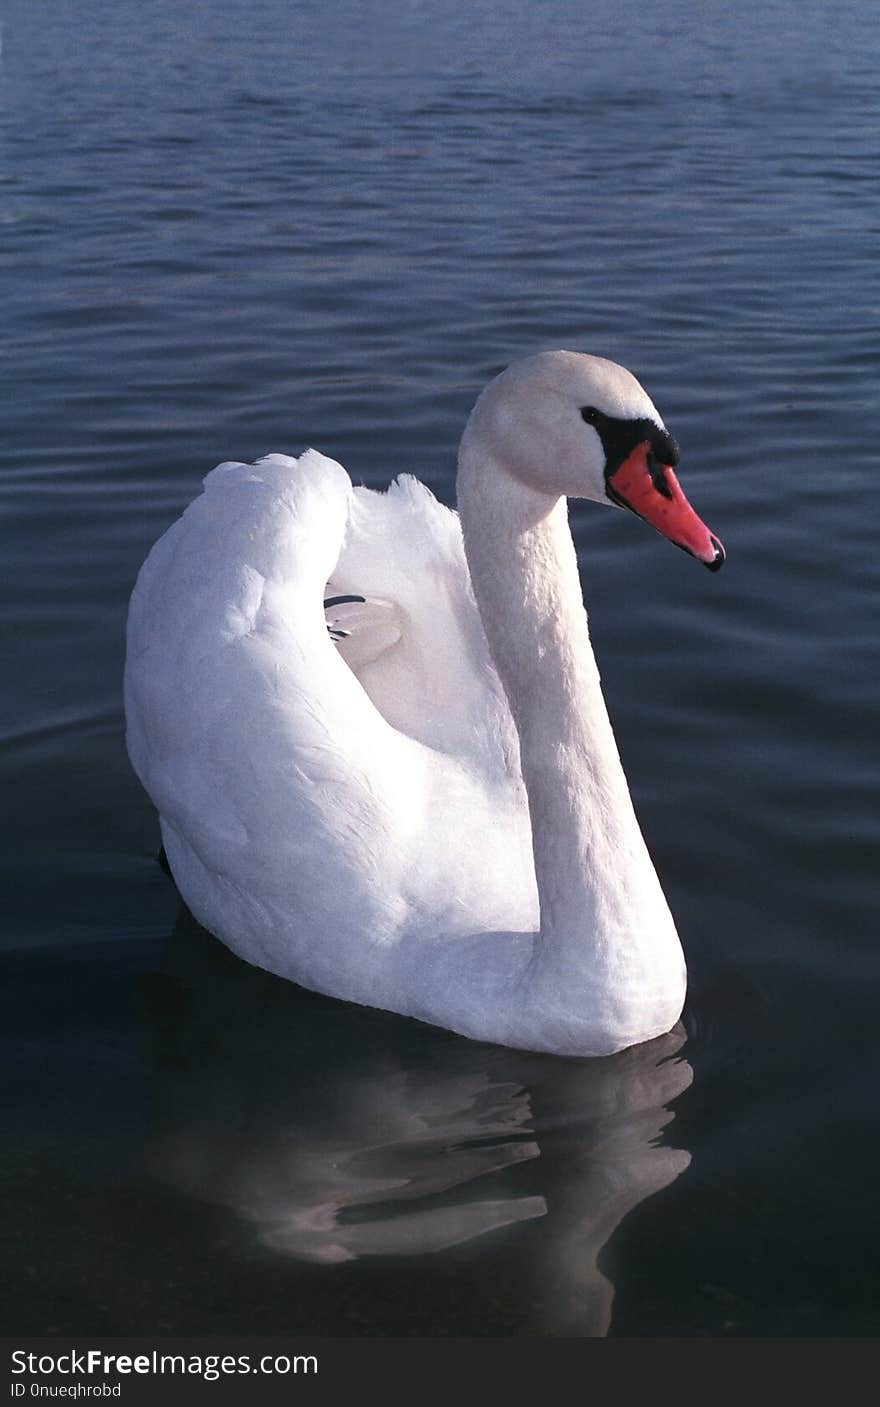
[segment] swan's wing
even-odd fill
[[[331,595],[324,600],[324,612],[329,634],[349,668],[356,672],[383,654],[400,640],[403,632],[402,616],[394,602],[365,597],[358,594]]]
[[[131,761],[162,817],[166,848],[179,887],[199,919],[237,948],[236,934],[271,930],[274,915],[288,912],[293,893],[302,912],[345,927],[359,911],[366,930],[380,937],[399,927],[399,871],[407,862],[400,843],[400,810],[417,815],[424,781],[417,745],[387,725],[339,654],[325,627],[323,604],[326,583],[339,557],[351,508],[352,486],[342,467],[311,450],[297,461],[275,454],[253,465],[222,464],[205,479],[204,491],[154,547],[141,570],[129,610],[125,688],[128,744]],[[326,986],[314,969],[301,978]]]
[[[399,731],[460,761],[491,785],[519,777],[518,743],[505,696],[492,662],[471,587],[458,515],[438,502],[422,483],[404,474],[384,493],[354,488],[345,539],[327,591],[335,598],[359,597],[364,603],[338,607],[335,618],[344,626],[339,610],[350,610],[351,634],[339,640],[339,646],[382,715]]]
[[[342,467],[311,450],[297,461],[275,454],[253,465],[224,464],[207,476],[204,492],[153,548],[139,576],[130,607],[125,685],[129,756],[161,816],[165,847],[180,891],[199,921],[252,962],[338,996],[388,1005],[386,949],[406,933],[508,927],[533,907],[528,819],[510,722],[470,591],[457,518],[411,480],[382,495],[354,489]],[[354,673],[328,632],[323,601],[341,594],[391,603],[401,636]],[[487,837],[494,830],[505,838],[491,867],[484,862]],[[361,622],[365,636],[375,638],[375,620]],[[373,988],[385,962],[385,987]]]

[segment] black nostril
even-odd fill
[[[654,451],[650,450],[647,457],[647,464],[649,473],[653,486],[665,499],[672,500],[673,494],[668,482],[666,465],[658,461]]]

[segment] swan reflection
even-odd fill
[[[255,1224],[264,1243],[302,1258],[325,1262],[347,1260],[365,1254],[410,1254],[443,1250],[501,1226],[545,1215],[547,1206],[542,1196],[512,1196],[476,1201],[466,1189],[463,1200],[435,1205],[432,1199],[540,1154],[536,1141],[521,1138],[531,1116],[526,1094],[511,1085],[492,1084],[484,1074],[416,1079],[403,1072],[388,1076],[366,1074],[351,1080],[353,1103],[344,1110],[330,1109],[320,1126],[311,1126],[307,1142],[298,1129],[271,1136],[238,1181],[237,1207]]]
[[[689,1153],[658,1141],[673,1117],[668,1105],[691,1084],[692,1071],[680,1054],[682,1031],[603,1060],[569,1060],[480,1045],[402,1018],[317,997],[238,962],[183,913],[168,948],[165,974],[154,992],[153,1030],[167,1079],[155,1148],[155,1170],[191,1195],[231,1207],[263,1248],[297,1260],[328,1265],[368,1256],[414,1256],[445,1251],[484,1235],[529,1236],[527,1259],[545,1333],[605,1333],[614,1289],[596,1262],[620,1221],[645,1198],[671,1183],[690,1162]]]

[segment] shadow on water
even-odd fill
[[[159,1078],[159,1105],[149,1153],[152,1174],[194,1204],[205,1202],[233,1209],[248,1240],[277,1257],[327,1266],[377,1257],[433,1258],[493,1233],[493,1250],[513,1255],[527,1223],[532,1332],[604,1334],[611,1321],[614,1289],[597,1266],[599,1254],[623,1218],[644,1199],[674,1181],[691,1159],[661,1136],[672,1118],[668,1105],[691,1084],[692,1070],[681,1054],[682,1031],[600,1062],[563,1060],[477,1044],[403,1018],[322,999],[239,963],[182,911],[148,1002]]]
[[[181,912],[169,938],[8,954],[0,997],[7,1136],[0,1163],[8,1261],[18,1272],[0,1287],[0,1315],[9,1333],[97,1334],[562,1335],[811,1332],[829,1322],[844,1332],[876,1329],[876,1267],[870,1235],[849,1239],[849,1224],[871,1225],[873,1185],[853,1183],[845,1169],[876,1160],[873,986],[835,1015],[805,1024],[800,1013],[822,1009],[816,991],[770,966],[758,986],[715,966],[696,972],[684,1030],[605,1060],[568,1060],[482,1045],[405,1018],[324,998],[243,964]],[[787,1098],[796,1069],[803,1093]]]

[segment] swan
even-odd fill
[[[649,397],[631,372],[598,356],[553,350],[514,362],[482,391],[467,421],[458,453],[457,513],[441,505],[423,484],[403,474],[384,493],[353,486],[343,467],[315,450],[217,466],[204,481],[203,492],[156,543],[139,573],[129,609],[124,689],[130,761],[159,813],[164,849],[179,892],[198,921],[246,961],[331,996],[408,1015],[481,1041],[572,1056],[604,1056],[670,1032],[683,1008],[687,972],[676,928],[635,817],[592,653],[567,509],[568,496],[627,507],[714,571],[724,562],[724,548],[691,508],[675,478],[678,448]]]

